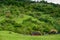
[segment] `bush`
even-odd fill
[[[49,33],[50,34],[57,34],[59,32],[55,29],[51,29]]]
[[[35,36],[42,35],[42,33],[38,31],[35,31],[30,33],[32,34],[30,35]]]

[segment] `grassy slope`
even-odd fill
[[[9,31],[0,31],[0,40],[60,40],[60,36],[59,38],[60,34],[56,35],[52,35],[44,36],[31,36],[23,35],[12,32],[12,34],[9,34]]]

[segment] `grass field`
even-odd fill
[[[39,36],[31,36],[19,34],[13,32],[12,31],[10,35],[9,32],[10,31],[0,31],[0,40],[60,40],[60,34],[55,35],[51,35]]]

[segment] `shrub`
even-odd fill
[[[35,36],[42,35],[42,33],[38,31],[33,31],[35,32],[31,32],[31,35]]]
[[[57,34],[59,32],[55,29],[51,29],[49,33],[50,34]]]

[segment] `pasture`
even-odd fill
[[[9,32],[10,31],[0,31],[0,40],[60,40],[60,34],[54,35],[48,35],[40,36],[36,36],[24,35],[12,32],[11,33],[10,35]]]

